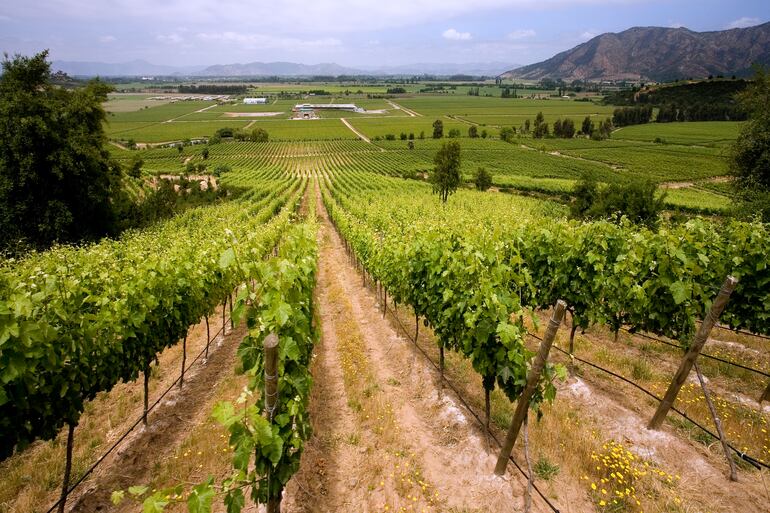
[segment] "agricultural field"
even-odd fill
[[[561,99],[538,100],[498,98],[468,96],[460,86],[449,94],[418,95],[425,83],[409,84],[407,94],[385,100],[344,95],[345,85],[311,84],[341,95],[306,100],[353,103],[381,114],[328,112],[313,120],[287,120],[296,100],[281,99],[259,106],[196,101],[154,104],[139,94],[108,101],[110,155],[126,169],[140,162],[132,197],[148,194],[158,178],[192,175],[191,181],[231,191],[219,200],[97,244],[58,247],[0,264],[0,356],[15,363],[0,369],[0,435],[7,458],[0,462],[0,513],[44,512],[59,499],[70,447],[70,511],[156,511],[183,512],[188,498],[223,501],[222,480],[233,475],[230,501],[282,500],[284,511],[508,511],[532,492],[533,512],[662,513],[764,511],[770,458],[769,406],[758,399],[770,393],[768,227],[732,219],[726,150],[741,124],[701,122],[639,125],[615,130],[608,140],[533,138],[525,133],[503,142],[498,127],[517,126],[542,111],[546,120],[611,117],[612,107]],[[605,185],[642,177],[651,181],[665,197],[666,214],[655,228],[605,220],[579,221],[570,218],[570,194],[586,174]],[[658,427],[646,429],[727,274],[739,278],[729,302],[697,358],[704,386],[691,374]],[[451,129],[459,129],[461,185],[443,204],[428,178]],[[222,128],[267,130],[269,142],[225,140],[182,146],[183,139],[206,139]],[[249,95],[309,89],[309,84],[257,84]],[[493,175],[488,191],[474,191],[473,176],[482,167]],[[723,426],[730,459],[721,450],[709,400]],[[511,425],[521,432],[509,456],[501,445]],[[129,138],[138,143],[179,143],[177,147],[121,147]],[[432,139],[434,120],[443,121],[444,138]],[[228,117],[228,113],[273,113],[277,116]],[[486,130],[486,137],[469,137],[471,126]],[[739,481],[729,483],[730,461],[735,464]],[[264,468],[281,480],[261,479]],[[187,185],[169,189],[184,196]],[[381,84],[364,93],[385,92]]]
[[[690,123],[684,122],[682,123],[661,123],[640,125],[624,127],[616,131],[613,138],[653,142],[657,139],[669,144],[705,146],[727,146],[737,138],[742,122],[702,122]]]

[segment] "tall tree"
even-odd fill
[[[440,120],[436,120],[433,124],[433,137],[434,139],[438,139],[443,137],[443,122]]]
[[[479,167],[474,175],[474,184],[479,191],[486,191],[491,187],[493,179],[492,175],[483,167]]]
[[[742,106],[749,114],[749,120],[743,127],[731,150],[731,171],[735,179],[735,185],[738,199],[744,212],[760,216],[766,222],[770,222],[770,73],[761,68],[757,68],[753,81],[738,97]]]
[[[582,122],[581,131],[584,135],[589,136],[592,134],[593,130],[593,124],[591,118],[587,115]]]
[[[456,191],[461,182],[460,166],[461,160],[460,154],[461,150],[459,142],[454,141],[443,144],[436,154],[434,158],[435,169],[431,175],[430,180],[433,185],[433,191],[439,194],[442,202],[446,202],[449,195]]]
[[[85,87],[70,91],[53,85],[51,81],[50,65],[47,61],[48,52],[44,51],[32,57],[16,55],[11,59],[6,55],[2,63],[3,74],[0,78],[0,251],[17,252],[30,247],[42,249],[55,242],[70,242],[95,239],[115,230],[115,219],[110,199],[112,193],[120,188],[120,168],[110,163],[108,152],[104,149],[105,137],[103,124],[107,116],[102,106],[111,87],[97,80],[91,81]]]

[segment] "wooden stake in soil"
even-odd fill
[[[278,347],[279,340],[275,333],[270,333],[263,342],[265,358],[264,368],[265,370],[265,408],[268,420],[272,423],[275,416],[277,407],[278,381],[277,371]],[[277,496],[268,496],[268,501],[266,505],[266,509],[267,513],[280,513],[282,490],[279,490]],[[268,469],[267,477],[268,481],[268,490],[270,490],[271,471]]]
[[[226,314],[227,296],[224,300],[222,308],[222,336],[224,337],[226,334]]]
[[[230,320],[231,330],[235,329],[234,328],[234,321],[232,313],[233,313],[233,299],[231,294],[228,294],[229,304],[229,310]]]
[[[527,478],[528,476],[527,492],[525,496],[525,513],[531,512],[533,481],[533,472],[530,459],[528,435],[528,415],[526,415],[523,422],[523,433],[525,453],[525,459],[527,467]]]
[[[535,391],[557,331],[563,319],[567,304],[562,300],[558,300],[535,359],[527,377],[527,382],[524,390],[518,399],[515,412],[495,467],[495,474],[501,475],[505,473],[510,456],[521,426],[527,415],[530,401]]]
[[[417,344],[419,332],[419,315],[415,314],[415,333],[414,340],[415,344]],[[767,390],[770,390],[770,386],[769,389]]]
[[[146,427],[147,424],[148,410],[149,381],[150,377],[150,364],[149,359],[145,365],[143,373],[144,375],[144,402],[143,419],[143,423]]]
[[[207,314],[205,317],[206,330],[207,334],[207,342],[205,352],[204,361],[208,359],[208,355],[210,342],[211,341],[210,334],[209,319]]]
[[[384,298],[383,305],[383,317],[384,319],[387,311],[387,290],[383,287]]]
[[[731,454],[731,450],[727,444],[726,440],[720,419],[712,402],[710,394],[707,388],[702,374],[696,361],[694,363],[694,367],[708,406],[717,430],[723,450],[728,461],[730,472],[730,481],[738,481],[736,466]]]
[[[668,388],[664,397],[648,425],[648,429],[656,430],[660,428],[668,412],[674,403],[681,387],[686,380],[715,323],[721,314],[738,282],[736,278],[729,276],[723,284],[706,317],[701,324],[688,351],[680,364],[679,368]]]
[[[62,489],[58,507],[58,513],[64,513],[67,498],[69,491],[69,484],[71,472],[72,462],[73,443],[75,424],[70,423],[68,426],[68,431],[66,451],[65,469],[63,479]]]
[[[444,373],[445,360],[444,355],[444,348],[443,341],[438,349],[440,350],[439,361],[440,373],[442,385],[443,387]]]
[[[181,374],[180,379],[179,386],[180,390],[183,386],[184,380],[184,376],[186,361],[186,344],[187,336],[186,334],[183,340],[183,350],[181,370]]]

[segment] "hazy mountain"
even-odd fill
[[[548,78],[569,80],[665,80],[713,75],[748,74],[753,63],[770,64],[770,22],[754,27],[708,32],[695,32],[685,28],[635,27],[619,33],[606,33],[542,62],[517,68],[503,74],[504,77],[533,80]]]
[[[204,66],[178,66],[156,65],[143,60],[135,60],[130,62],[118,63],[86,62],[72,61],[52,61],[52,71],[62,71],[71,76],[129,76],[186,75],[195,74],[201,70]]]
[[[478,63],[419,63],[402,65],[366,68],[372,73],[388,75],[419,75],[423,74],[443,76],[447,76],[463,74],[477,76],[496,76],[510,69],[519,66],[515,64],[499,62],[480,62]]]
[[[310,65],[287,62],[251,62],[253,63],[241,64],[213,65],[202,70],[198,75],[207,76],[227,77],[234,76],[320,76],[357,75],[366,74],[366,72],[332,63],[323,63]]]
[[[394,66],[353,68],[339,65],[335,63],[305,64],[286,62],[259,62],[204,66],[179,66],[157,65],[141,60],[129,61],[131,62],[115,63],[64,61],[53,61],[52,66],[53,71],[62,71],[72,76],[170,76],[174,75],[220,77],[237,77],[284,76],[288,77],[307,76],[370,75],[430,75],[445,76],[461,74],[495,76],[516,65],[498,62],[457,64],[453,63],[420,63]]]

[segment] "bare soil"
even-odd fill
[[[110,500],[110,492],[146,482],[156,462],[167,458],[171,450],[181,442],[192,428],[206,420],[210,415],[212,407],[211,396],[217,382],[233,370],[236,357],[235,350],[246,332],[244,327],[231,331],[229,325],[226,336],[219,336],[211,342],[208,361],[201,359],[186,372],[183,386],[174,388],[149,415],[147,428],[139,427],[100,465],[84,489],[74,494],[69,503],[69,512],[84,512],[113,511],[114,507]],[[207,341],[205,327],[195,331],[196,340],[187,339],[191,347],[203,347]],[[188,362],[197,355],[197,351],[191,355],[188,351]]]
[[[352,322],[360,332],[367,361],[375,376],[377,387],[392,409],[397,423],[395,445],[412,458],[414,466],[420,469],[426,487],[435,490],[436,503],[427,506],[429,511],[517,511],[522,509],[526,483],[517,476],[495,477],[493,471],[497,453],[489,448],[485,435],[474,426],[449,393],[442,390],[435,372],[407,339],[399,335],[381,314],[374,294],[363,286],[361,278],[350,264],[340,239],[331,226],[319,201],[318,209],[323,223],[318,237],[321,244],[317,301],[322,333],[314,366],[315,388],[311,402],[314,419],[314,435],[307,445],[300,470],[288,488],[287,511],[318,512],[347,511],[383,511],[383,504],[404,504],[404,497],[397,496],[398,474],[388,473],[388,461],[394,459],[386,442],[355,415],[343,382],[342,364],[337,342],[337,328]],[[538,501],[534,500],[534,511],[547,511]]]

